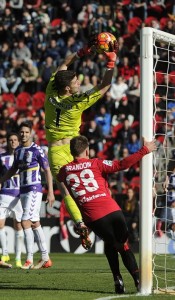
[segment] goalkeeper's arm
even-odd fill
[[[96,42],[96,35],[90,36],[88,44],[81,48],[76,52],[67,56],[61,65],[57,68],[56,72],[59,71],[63,70],[67,70],[70,65],[75,62],[75,60],[83,57],[89,55],[94,54],[94,46]]]
[[[97,87],[101,94],[103,96],[108,90],[110,88],[113,75],[113,72],[115,65],[117,57],[118,47],[118,43],[116,40],[114,43],[111,43],[109,44],[110,48],[110,52],[104,52],[104,56],[105,56],[107,60],[107,64],[106,65],[107,69],[103,78],[102,82]]]

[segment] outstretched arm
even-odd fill
[[[102,168],[101,170],[105,172],[106,173],[113,173],[121,171],[129,168],[138,162],[147,154],[157,149],[156,145],[155,140],[153,140],[150,142],[144,140],[144,144],[142,148],[133,154],[121,160],[115,160],[111,161],[103,160],[104,161],[99,160],[100,164],[100,165]]]
[[[95,41],[91,40],[89,44],[90,45],[85,45],[84,47],[80,49],[76,52],[67,56],[61,65],[57,68],[56,72],[59,71],[63,70],[67,70],[70,65],[76,61],[76,60],[88,55],[90,55],[94,53],[93,50],[94,47],[93,42]]]
[[[56,72],[63,70],[67,70],[69,66],[73,63],[78,59],[77,54],[77,52],[74,53],[69,55],[68,55],[63,62],[57,69]]]
[[[127,169],[128,168],[129,168],[135,164],[142,159],[145,155],[150,153],[156,150],[157,148],[155,141],[155,140],[150,141],[150,142],[143,139],[143,146],[140,150],[133,154],[125,158],[120,161],[119,162],[119,167],[118,171]]]

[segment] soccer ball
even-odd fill
[[[108,32],[103,32],[99,34],[98,33],[96,47],[96,51],[99,53],[108,52],[110,51],[109,46],[109,42],[114,42],[116,39],[114,35]]]

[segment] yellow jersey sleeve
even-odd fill
[[[73,95],[69,97],[63,96],[59,96],[54,84],[54,80],[55,72],[51,77],[46,90],[45,111],[45,121],[46,137],[49,142],[53,142],[65,138],[69,137],[71,138],[75,136],[79,135],[80,125],[81,127],[81,122],[82,112],[94,104],[102,96],[100,92],[96,87],[90,90],[83,94],[79,94]]]

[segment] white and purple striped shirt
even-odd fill
[[[8,195],[16,197],[20,196],[19,195],[19,189],[20,183],[19,178],[19,174],[16,174],[8,180],[4,182],[0,191],[0,194],[3,195]],[[14,155],[7,152],[0,154],[0,173],[2,177],[9,169],[10,169],[13,164],[14,160]]]
[[[34,143],[33,143],[28,147],[24,147],[20,146],[15,150],[14,163],[14,167],[18,169],[19,170],[20,178],[20,192],[21,194],[36,190],[36,191],[41,192],[42,192],[41,178],[41,173],[40,168],[46,169],[50,166],[49,165],[47,157],[41,147]]]

